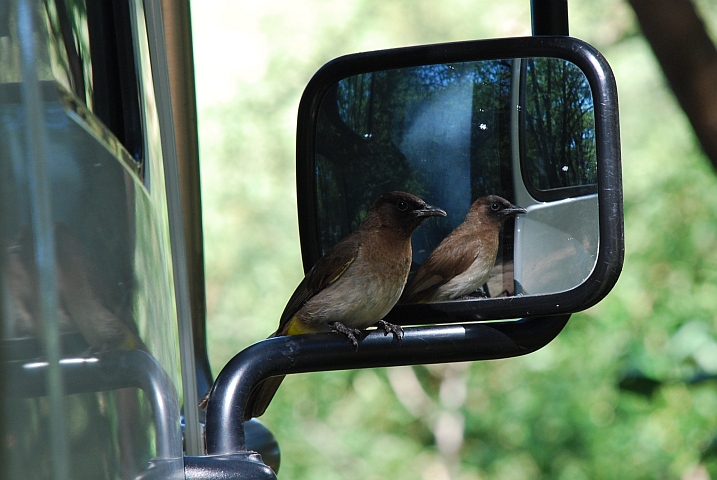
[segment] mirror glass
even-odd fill
[[[387,191],[402,190],[416,194],[430,204],[443,208],[449,216],[426,220],[413,235],[413,274],[447,235],[463,222],[472,203],[481,196],[498,195],[528,211],[503,223],[495,265],[484,287],[469,295],[476,298],[554,293],[574,288],[588,278],[596,263],[599,232],[597,188],[597,163],[593,98],[587,77],[575,64],[563,59],[538,57],[435,64],[370,72],[343,78],[327,90],[318,110],[315,141],[315,176],[318,231],[322,254],[358,226],[371,202]]]

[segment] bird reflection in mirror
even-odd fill
[[[485,284],[495,264],[499,245],[499,236],[501,228],[505,221],[519,214],[526,214],[526,210],[497,195],[489,195],[478,199],[472,204],[463,223],[457,227],[437,246],[411,279],[405,289],[399,303],[416,303],[445,301],[459,299],[476,291]]]

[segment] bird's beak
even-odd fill
[[[514,216],[520,214],[527,214],[527,210],[524,208],[514,205],[510,208],[504,209],[501,213],[506,217]]]
[[[420,210],[415,210],[415,214],[418,218],[422,218],[434,216],[441,216],[445,217],[447,215],[445,211],[437,207],[429,205],[426,205],[426,207]]]

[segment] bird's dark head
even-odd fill
[[[409,237],[424,219],[434,216],[446,216],[446,212],[440,208],[429,205],[424,201],[418,197],[409,193],[397,191],[393,191],[382,195],[379,199],[374,202],[369,209],[365,222],[376,223],[382,226],[401,231]]]
[[[527,210],[513,204],[507,200],[497,195],[489,195],[478,199],[473,203],[470,209],[469,215],[478,215],[482,218],[496,223],[501,224],[509,218],[513,217],[519,214],[526,214]]]

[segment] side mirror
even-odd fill
[[[425,222],[413,235],[413,273],[441,241],[463,221],[472,202],[482,196],[497,194],[528,210],[503,226],[495,267],[481,294],[435,303],[397,305],[387,319],[405,325],[565,314],[585,309],[601,300],[615,284],[622,266],[624,246],[617,90],[611,69],[600,53],[583,41],[567,37],[530,37],[431,45],[349,55],[329,62],[316,73],[305,90],[299,107],[297,141],[297,183],[300,231],[304,265],[307,272],[328,249],[357,227],[369,204],[384,192],[398,189],[411,192],[448,211],[448,217]]]
[[[410,191],[449,212],[444,224],[429,218],[413,235],[414,268],[423,263],[438,243],[462,220],[474,199],[490,194],[499,195],[527,210],[514,224],[504,224],[496,263],[484,295],[432,303],[399,303],[385,319],[397,325],[422,325],[406,329],[399,347],[394,337],[375,330],[362,336],[358,351],[342,336],[331,333],[274,337],[257,343],[240,352],[223,369],[214,384],[207,410],[206,435],[207,454],[224,455],[245,451],[244,414],[250,392],[260,382],[272,376],[318,371],[494,359],[527,354],[545,346],[561,331],[572,313],[598,303],[614,286],[622,266],[624,245],[617,95],[615,82],[606,60],[588,44],[568,37],[529,37],[413,47],[340,57],[321,68],[307,86],[299,107],[297,142],[297,183],[300,233],[305,270],[309,270],[328,249],[358,226],[369,204],[387,190]]]

